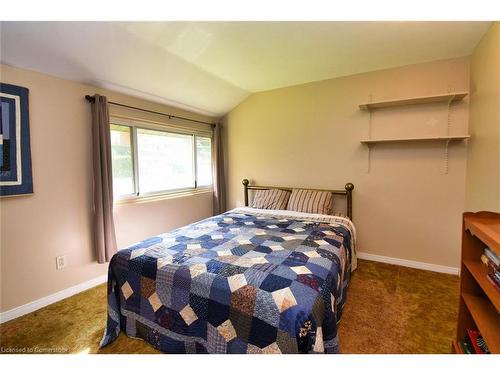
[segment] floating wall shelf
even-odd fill
[[[363,110],[370,110],[380,108],[386,108],[390,107],[411,105],[418,104],[422,104],[438,102],[448,102],[450,103],[459,101],[469,94],[466,92],[457,92],[455,93],[449,93],[437,95],[408,98],[402,99],[398,99],[383,101],[359,104],[359,108]]]
[[[450,142],[457,141],[462,141],[471,137],[468,135],[454,136],[450,135],[451,121],[450,114],[451,104],[462,100],[469,94],[466,92],[454,92],[434,95],[397,99],[359,104],[360,110],[367,110],[369,114],[368,138],[359,141],[368,147],[368,165],[367,172],[370,173],[371,155],[371,149],[372,145],[381,143],[416,142],[443,141],[445,146],[444,161],[445,162],[444,173],[448,174],[448,147]],[[446,103],[448,111],[447,128],[447,134],[444,136],[435,136],[431,137],[427,136],[407,138],[397,138],[371,139],[372,117],[372,111],[376,109],[381,109],[393,107],[421,104],[438,103],[440,102]]]
[[[380,143],[390,143],[407,142],[430,141],[463,141],[471,137],[468,135],[462,135],[460,136],[448,136],[428,137],[406,138],[401,138],[379,139],[366,139],[359,141],[363,144],[370,145]]]

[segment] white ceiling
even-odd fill
[[[260,91],[358,73],[423,62],[469,55],[490,26],[490,22],[1,22],[0,59],[5,64],[39,71],[63,78],[84,82],[206,114],[219,116],[227,113],[251,93]]]

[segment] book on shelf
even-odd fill
[[[498,268],[492,265],[491,262],[486,265],[486,266],[488,269],[488,273],[492,275],[496,275],[494,274],[500,275],[500,270],[498,270]]]
[[[494,272],[490,270],[490,272],[488,273],[496,283],[500,283],[500,271],[494,271]]]
[[[484,250],[484,254],[488,259],[492,261],[495,267],[500,267],[500,257],[495,254],[497,253],[495,253],[488,248],[485,248]]]
[[[486,344],[479,331],[474,330],[470,329],[466,329],[466,333],[463,341],[459,342],[459,346],[463,354],[489,354],[490,352]]]
[[[500,271],[493,269],[490,267],[488,267],[488,274],[496,283],[500,283]]]
[[[487,268],[487,278],[495,287],[498,291],[500,288],[500,268],[498,265],[499,257],[486,247],[484,252],[481,256],[481,261]]]
[[[498,293],[499,292],[500,294],[500,285],[493,280],[490,275],[487,275],[487,278],[490,283],[494,286]]]
[[[460,343],[459,341],[459,345],[463,354],[473,354],[472,350],[465,341],[461,341]]]
[[[476,354],[484,354],[489,353],[489,351],[479,331],[474,330],[470,329],[466,329],[466,334]]]
[[[479,346],[481,347],[485,354],[490,354],[490,352],[482,336],[479,336],[477,340]]]
[[[487,253],[488,249],[485,249],[484,253],[482,254],[480,260],[481,258],[482,263],[488,266],[488,267],[492,267],[493,269],[498,270],[500,269],[500,266],[496,263],[498,263],[498,260],[491,252]]]

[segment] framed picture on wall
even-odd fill
[[[26,88],[4,83],[0,83],[0,196],[8,196],[29,194],[33,193],[33,189],[31,163],[30,138],[29,125],[29,109],[28,100],[29,90]]]

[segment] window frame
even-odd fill
[[[198,180],[197,152],[196,143],[197,137],[205,138],[209,138],[211,143],[211,153],[212,157],[211,164],[211,171],[213,174],[213,132],[211,129],[206,131],[177,125],[140,119],[134,119],[113,115],[110,118],[110,125],[116,125],[125,126],[130,129],[130,140],[132,161],[133,193],[118,196],[114,196],[114,203],[121,203],[134,202],[142,200],[153,200],[213,191],[213,178],[212,184],[208,185],[198,186]],[[139,189],[139,161],[137,135],[138,129],[150,130],[173,134],[192,136],[192,153],[193,175],[194,187],[189,187],[163,190],[145,193],[141,193]]]

